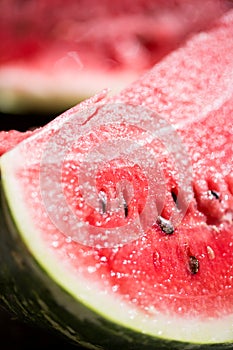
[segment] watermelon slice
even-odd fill
[[[232,165],[233,161],[233,131],[232,127],[233,105],[233,43],[232,39],[233,15],[233,10],[220,19],[213,29],[195,35],[186,45],[168,56],[138,81],[115,97],[108,97],[105,91],[71,109],[1,156],[1,182],[2,200],[1,204],[0,285],[2,303],[15,313],[23,315],[25,319],[56,330],[74,342],[92,349],[233,349],[233,237],[232,233],[233,191]]]
[[[83,98],[90,96],[104,88],[109,87],[114,92],[121,90],[123,86],[134,80],[170,51],[176,47],[191,33],[207,26],[222,12],[227,8],[226,1],[212,0],[171,0],[167,1],[133,0],[112,2],[107,0],[96,1],[56,0],[49,1],[43,0],[33,0],[28,2],[12,0],[2,0],[0,4],[0,110],[7,112],[16,112],[42,110],[62,111],[66,107],[75,104]]]

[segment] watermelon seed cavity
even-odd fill
[[[109,208],[108,209],[107,196],[105,192],[106,191],[101,190],[99,193],[100,208],[100,212],[102,215],[106,214]],[[129,213],[129,209],[128,205],[124,196],[124,193],[122,193],[123,197],[123,202],[124,214],[125,218],[127,218]]]
[[[191,255],[190,257],[189,255],[189,268],[191,273],[193,274],[197,274],[199,270],[199,262],[197,258],[195,256]]]
[[[172,198],[174,203],[176,207],[179,211],[184,212],[185,209],[187,204],[185,200],[184,195],[180,192],[178,192],[178,188],[173,188],[170,193],[171,193]]]
[[[100,207],[100,211],[103,215],[104,214],[107,212],[107,197],[105,192],[104,191],[100,191],[99,193]]]
[[[174,202],[177,206],[177,194],[173,191],[171,191],[171,194]]]
[[[174,228],[172,224],[169,220],[167,220],[161,216],[158,216],[157,221],[158,224],[163,232],[167,234],[173,234],[174,232]]]
[[[220,199],[220,197],[219,193],[213,190],[209,190],[208,193],[210,196],[215,198],[216,199]]]
[[[124,197],[123,196],[123,200],[124,210],[125,218],[129,217],[128,216],[128,212],[129,210],[128,205]]]

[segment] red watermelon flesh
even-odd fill
[[[0,131],[0,156],[14,147],[20,142],[33,134],[33,131],[20,132],[16,130],[11,130],[9,131]]]
[[[213,342],[232,341],[233,299],[232,287],[233,263],[232,215],[233,209],[233,177],[232,173],[233,153],[233,86],[233,43],[232,38],[233,12],[229,12],[210,30],[196,35],[184,46],[168,56],[137,82],[117,96],[107,99],[105,92],[70,110],[46,126],[42,130],[21,143],[1,158],[2,177],[9,203],[16,222],[25,240],[38,261],[44,266],[45,261],[52,261],[50,273],[58,282],[61,277],[61,271],[73,281],[64,288],[96,310],[109,318],[148,333],[177,339]],[[125,227],[126,234],[131,234],[129,227],[139,229],[137,225],[126,227],[127,223],[139,219],[145,208],[152,224],[134,240],[111,247],[85,244],[86,242],[64,234],[55,219],[42,194],[47,190],[50,203],[54,205],[53,199],[56,195],[54,189],[57,152],[65,147],[65,153],[61,168],[63,192],[68,203],[84,230],[84,222],[88,223],[91,235],[94,228],[112,228]],[[169,149],[164,153],[163,140],[150,139],[144,128],[150,120],[151,113],[165,127],[170,125],[171,129],[180,140],[192,165],[192,184],[191,195],[185,179],[189,174],[177,174],[176,161],[182,161]],[[98,169],[90,167],[85,175],[91,183],[95,178],[100,197],[101,211],[96,210],[79,186],[82,163],[97,150],[104,156],[104,161]],[[150,156],[158,153],[159,167],[154,180],[149,176],[150,170],[148,160],[144,159],[146,170],[131,157],[130,149],[138,141]],[[154,203],[147,193],[161,191],[160,184],[155,178],[161,174],[164,181],[162,185],[164,204],[159,213],[150,211]],[[86,130],[66,149],[67,143],[74,126],[72,117],[78,115],[78,129]],[[121,310],[122,315],[115,315],[116,308],[102,309],[112,295],[114,302]],[[107,207],[109,203],[115,204],[118,194],[122,205],[121,210],[110,212]],[[55,210],[64,225],[69,218],[58,204]],[[129,182],[122,191],[117,189],[117,182],[123,179]],[[121,146],[117,157],[111,143],[115,139]],[[50,180],[48,189],[41,181],[41,173]],[[182,221],[173,226],[173,218],[182,213]],[[122,146],[129,149],[129,156],[122,157]],[[115,123],[114,114],[120,115],[120,122]],[[91,291],[94,287],[97,296],[94,301]],[[48,160],[49,151],[55,151]],[[177,139],[173,138],[175,151]],[[11,199],[16,190],[17,198]],[[175,327],[181,325],[178,333]],[[143,120],[145,109],[147,117]],[[160,204],[160,198],[154,202]],[[24,212],[24,221],[20,219]],[[38,252],[38,245],[43,253]],[[108,155],[112,152],[114,157]]]
[[[4,111],[17,108],[18,111],[37,108],[42,109],[52,108],[58,110],[65,106],[70,105],[107,87],[111,88],[114,92],[119,90],[155,64],[162,57],[181,43],[190,33],[206,27],[227,8],[227,1],[205,0],[154,1],[144,0],[110,2],[106,0],[96,1],[57,0],[49,1],[26,1],[2,0],[0,6],[0,108]]]

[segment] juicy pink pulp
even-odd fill
[[[109,289],[128,302],[151,314],[160,311],[190,317],[221,317],[232,313],[233,298],[232,287],[233,263],[232,213],[233,209],[233,179],[232,175],[233,153],[232,103],[233,59],[233,43],[232,38],[233,12],[229,12],[212,30],[197,35],[182,48],[171,54],[146,75],[119,95],[105,100],[106,103],[125,104],[133,106],[143,106],[156,112],[175,127],[187,149],[193,168],[193,190],[191,200],[182,221],[169,235],[161,222],[155,217],[154,224],[137,240],[116,248],[92,248],[73,241],[67,237],[53,225],[42,203],[40,184],[40,161],[48,135],[53,135],[56,125],[81,111],[79,106],[69,111],[46,127],[34,137],[19,145],[22,157],[26,159],[24,167],[18,170],[18,180],[31,215],[50,250],[76,274],[98,281],[102,289]],[[69,154],[62,165],[64,192],[70,205],[79,218],[81,214],[94,226],[102,217],[92,212],[78,191],[74,198],[75,188],[78,188],[77,173],[82,153],[89,151],[96,145],[119,134],[133,136],[127,129],[127,117],[122,114],[122,124],[118,125],[118,130],[105,125],[105,113],[99,104],[98,97],[88,102],[96,108],[95,113],[103,124],[100,129],[83,135],[77,140],[71,153],[76,154],[75,160]],[[113,160],[113,165],[108,172],[104,166],[97,175],[97,189],[106,193],[107,200],[116,195],[115,182],[124,177],[129,180],[135,190],[125,214],[126,222],[137,210],[142,211],[150,184],[130,158],[125,166],[123,159]],[[169,219],[172,213],[180,210],[175,196],[180,192],[179,182],[173,169],[168,167],[169,155],[161,159],[160,165],[166,181],[165,205],[161,213],[163,219]],[[112,216],[113,225],[117,224],[117,218]],[[92,120],[89,116],[83,124]],[[103,213],[103,221],[109,213]]]
[[[40,69],[51,73],[51,69],[66,69],[70,68],[77,72],[91,67],[95,67],[106,71],[122,69],[141,71],[149,68],[164,55],[179,44],[190,32],[197,31],[204,27],[226,9],[226,1],[207,0],[169,1],[161,1],[133,0],[110,2],[106,0],[96,1],[56,0],[28,1],[2,0],[0,7],[0,65],[12,64],[18,66],[27,66],[32,69]]]
[[[11,149],[14,148],[17,144],[30,136],[34,133],[33,131],[21,132],[20,132],[16,130],[12,130],[8,131],[0,131],[0,156]]]

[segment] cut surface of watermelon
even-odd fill
[[[207,0],[151,1],[145,0],[109,2],[105,0],[97,1],[77,1],[73,0],[65,1],[56,0],[52,1],[42,1],[34,0],[29,2],[2,0],[0,6],[0,109],[4,111],[46,110],[50,108],[60,110],[77,102],[107,87],[114,92],[118,91],[131,82],[148,69],[166,54],[177,46],[192,32],[197,31],[207,26],[227,8],[226,1]]]
[[[20,132],[16,130],[12,130],[8,131],[0,131],[0,156],[11,149],[18,144],[18,143],[27,138],[33,134],[33,131],[21,132]]]
[[[183,47],[169,55],[133,85],[115,97],[110,97],[104,92],[68,111],[1,157],[1,187],[5,198],[2,231],[5,243],[0,245],[1,278],[6,280],[0,299],[16,312],[21,311],[25,316],[51,326],[74,341],[94,349],[117,349],[121,346],[126,349],[178,349],[233,348],[233,238],[232,234],[233,190],[233,131],[232,127],[233,109],[233,43],[232,38],[233,12],[229,12],[211,30],[197,34]],[[14,286],[14,297],[8,300],[9,287]],[[14,273],[17,266],[20,278]],[[77,232],[83,232],[83,236],[75,236]]]

